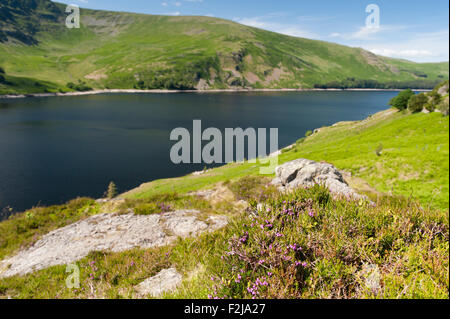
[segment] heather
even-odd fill
[[[294,193],[280,196],[252,209],[252,213],[245,214],[235,226],[227,244],[227,249],[220,257],[222,262],[211,279],[215,282],[209,297],[214,298],[448,298],[448,214],[425,210],[415,203],[388,197],[375,203],[366,201],[356,202],[332,199],[326,189],[317,186],[310,189],[299,189]]]

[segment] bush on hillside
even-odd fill
[[[106,197],[110,199],[111,199],[117,196],[117,188],[115,183],[111,181],[109,184],[108,188],[106,192]]]
[[[407,89],[407,90],[402,91],[395,97],[390,100],[389,105],[390,105],[400,110],[400,111],[403,110],[407,109],[409,100],[413,95],[414,97],[414,93],[411,89]]]
[[[411,97],[408,102],[408,109],[413,113],[417,113],[422,111],[425,105],[428,101],[428,100],[427,96],[423,93],[422,93],[415,95],[411,96]]]
[[[66,86],[70,89],[77,91],[83,92],[87,91],[91,91],[93,89],[87,85],[84,81],[78,81],[78,83],[69,82]]]
[[[5,72],[3,68],[1,66],[0,68],[0,74],[5,74]]]
[[[0,83],[4,83],[6,81],[4,76],[1,74],[0,75]]]
[[[446,100],[441,102],[437,107],[437,111],[438,109],[444,116],[448,116],[449,114],[449,106],[448,95]]]

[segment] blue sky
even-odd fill
[[[256,27],[290,35],[323,40],[366,49],[378,54],[421,62],[449,61],[449,0],[366,0],[318,0],[314,1],[292,0],[105,0],[59,0],[59,2],[72,3],[87,8],[155,14],[178,15],[198,15],[219,17]],[[380,7],[380,28],[366,28],[366,6],[374,3]]]

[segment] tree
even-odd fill
[[[3,68],[1,66],[0,68],[0,74],[5,74],[5,72]]]
[[[414,96],[414,92],[410,89],[409,89],[402,91],[395,97],[390,100],[389,104],[394,107],[400,110],[405,110],[408,106],[409,99],[413,96]]]
[[[109,184],[106,194],[106,197],[110,199],[111,199],[117,196],[117,188],[114,182],[111,181]]]
[[[412,96],[409,100],[408,105],[408,109],[413,113],[417,113],[422,111],[425,105],[428,101],[428,97],[423,93],[420,93],[420,94]]]
[[[4,83],[5,82],[5,78],[1,73],[0,75],[0,83]]]

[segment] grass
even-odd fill
[[[4,21],[4,28],[18,29],[37,44],[30,45],[13,38],[10,42],[0,42],[0,64],[9,76],[29,79],[35,82],[47,82],[65,91],[69,82],[87,81],[87,86],[97,89],[111,88],[130,89],[134,88],[153,89],[157,88],[176,89],[195,88],[200,78],[206,81],[210,88],[222,89],[232,87],[275,88],[312,88],[316,84],[345,81],[349,78],[360,80],[372,79],[382,83],[419,81],[421,86],[425,84],[432,85],[437,81],[448,79],[448,63],[417,63],[380,57],[363,50],[326,42],[288,36],[246,26],[226,20],[207,17],[176,17],[100,11],[81,9],[81,29],[66,29],[62,24],[37,16],[33,9],[15,12],[16,22]],[[53,9],[48,13],[58,18],[65,17],[64,6],[41,0],[41,13]],[[11,85],[1,85],[0,93],[33,93],[28,85],[18,88]],[[26,20],[37,32],[31,33],[25,30]]]
[[[374,189],[379,192],[416,198],[424,205],[429,205],[434,208],[448,209],[449,201],[449,168],[448,163],[449,153],[449,118],[438,113],[428,114],[411,114],[392,111],[380,113],[365,121],[353,123],[346,123],[333,127],[325,128],[285,154],[287,160],[302,157],[318,161],[325,160],[344,170],[351,172],[354,177],[363,179]]]

